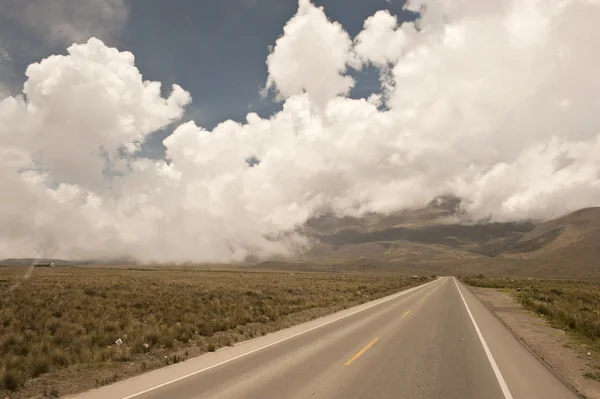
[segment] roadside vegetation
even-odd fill
[[[186,358],[315,318],[354,305],[381,297],[431,280],[431,278],[411,278],[394,275],[329,274],[313,273],[264,273],[161,269],[78,268],[74,267],[36,269],[31,277],[9,291],[23,276],[24,268],[0,268],[0,397],[9,394],[13,397],[54,396],[103,385],[146,370],[181,361]]]
[[[461,280],[465,283],[473,286],[508,290],[525,308],[545,317],[553,326],[569,332],[589,345],[590,349],[600,354],[600,280],[548,279],[516,278],[491,278],[480,275],[475,277],[462,277]]]

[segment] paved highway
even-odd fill
[[[466,288],[453,278],[445,277],[422,286],[228,348],[79,395],[80,399],[120,398],[124,399],[259,398],[389,398],[528,399],[578,398],[522,345]]]

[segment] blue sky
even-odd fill
[[[138,67],[147,80],[159,81],[168,89],[175,82],[191,93],[194,102],[187,109],[184,120],[195,120],[198,125],[210,130],[219,123],[228,119],[243,121],[248,112],[255,112],[264,117],[271,115],[282,106],[271,97],[261,98],[260,91],[267,79],[266,59],[269,48],[283,32],[283,26],[297,11],[297,0],[182,0],[174,1],[152,0],[128,0],[128,17],[119,33],[103,38],[107,44],[134,53]],[[15,24],[8,12],[1,18],[0,45],[8,42],[11,59],[10,87],[16,89],[21,87],[25,79],[24,72],[27,65],[51,54],[64,53],[66,44],[62,42],[48,43],[40,32],[32,32],[28,26]],[[403,10],[404,1],[368,0],[318,0],[313,3],[324,7],[329,18],[339,22],[353,38],[362,28],[365,19],[379,10],[387,9],[401,20],[411,20],[416,15]],[[377,74],[369,69],[356,73],[357,84],[351,93],[352,97],[364,97],[379,88]],[[161,141],[171,132],[167,130],[155,133],[145,144],[142,151],[146,156],[159,157],[163,155]]]
[[[260,91],[267,79],[266,59],[269,48],[283,32],[283,26],[297,11],[297,2],[292,0],[204,0],[200,2],[192,0],[169,2],[158,0],[132,1],[129,20],[120,42],[122,48],[132,51],[136,57],[136,63],[146,78],[160,81],[167,85],[176,82],[191,93],[193,101],[183,119],[193,119],[199,125],[210,130],[219,123],[228,119],[243,121],[248,112],[255,112],[264,117],[271,114],[280,108],[281,104],[275,103],[272,97],[261,98]],[[403,2],[388,3],[384,0],[357,0],[350,2],[338,0],[326,0],[313,2],[323,6],[330,19],[340,22],[352,38],[361,31],[365,19],[380,9],[388,9],[403,19],[409,19],[414,15],[402,10]],[[377,75],[371,71],[364,71],[352,95],[362,97],[379,88]],[[148,156],[160,156],[160,142],[169,132],[156,132],[143,148]]]
[[[191,93],[194,101],[191,112],[201,124],[209,128],[226,119],[241,120],[250,109],[263,115],[271,113],[274,107],[270,101],[261,99],[259,90],[267,80],[265,61],[268,54],[268,48],[282,33],[283,26],[296,13],[297,1],[265,0],[240,0],[226,1],[216,0],[167,2],[160,0],[132,1],[129,20],[122,38],[122,47],[135,53],[138,66],[147,78],[168,83],[178,83]],[[383,0],[364,0],[348,2],[339,0],[327,0],[314,2],[324,6],[329,17],[340,22],[352,37],[361,30],[365,19],[380,9],[389,9],[395,13],[402,13],[402,4],[398,2],[390,4]]]

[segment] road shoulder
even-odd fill
[[[563,331],[552,327],[543,319],[524,309],[509,293],[489,288],[483,288],[469,286],[468,288],[488,309],[492,311],[513,334],[540,359],[564,382],[578,393],[589,399],[600,399],[600,381],[584,377],[588,373],[592,376],[600,370],[600,359],[596,359],[593,354],[586,351],[584,347]]]

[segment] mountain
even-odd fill
[[[337,218],[332,214],[309,220],[302,232],[314,239],[315,245],[303,259],[344,260],[362,258],[384,261],[404,261],[415,262],[446,261],[498,256],[506,249],[520,241],[524,236],[535,228],[535,224],[529,221],[514,223],[476,223],[467,219],[465,215],[460,213],[457,200],[453,198],[441,198],[434,201],[425,208],[408,210],[387,215],[371,214],[361,218]]]
[[[326,215],[309,220],[300,231],[313,241],[313,246],[308,252],[291,259],[264,262],[249,260],[246,264],[265,269],[389,272],[448,274],[474,273],[479,274],[572,277],[600,277],[600,207],[582,209],[554,220],[538,223],[530,221],[506,223],[477,223],[470,220],[460,210],[458,199],[446,197],[436,199],[426,207],[387,214],[369,214],[361,218],[341,217]],[[53,259],[7,259],[0,262],[0,266],[31,265],[36,262],[52,262],[56,265],[87,264],[134,264],[133,260],[121,259],[111,261],[69,261]]]
[[[317,265],[334,270],[381,270],[389,271],[399,267],[408,270],[429,270],[441,273],[476,273],[538,275],[543,276],[600,277],[600,208],[586,208],[547,222],[537,223],[530,221],[507,223],[477,223],[470,221],[460,212],[456,200],[438,199],[422,209],[415,209],[385,215],[373,214],[360,218],[325,216],[310,220],[302,231],[316,243],[309,252],[291,262],[308,271]]]
[[[600,267],[600,207],[582,209],[554,220],[542,223],[526,234],[515,244],[506,250],[504,256],[508,258],[533,259],[550,259],[570,261],[589,262]]]

